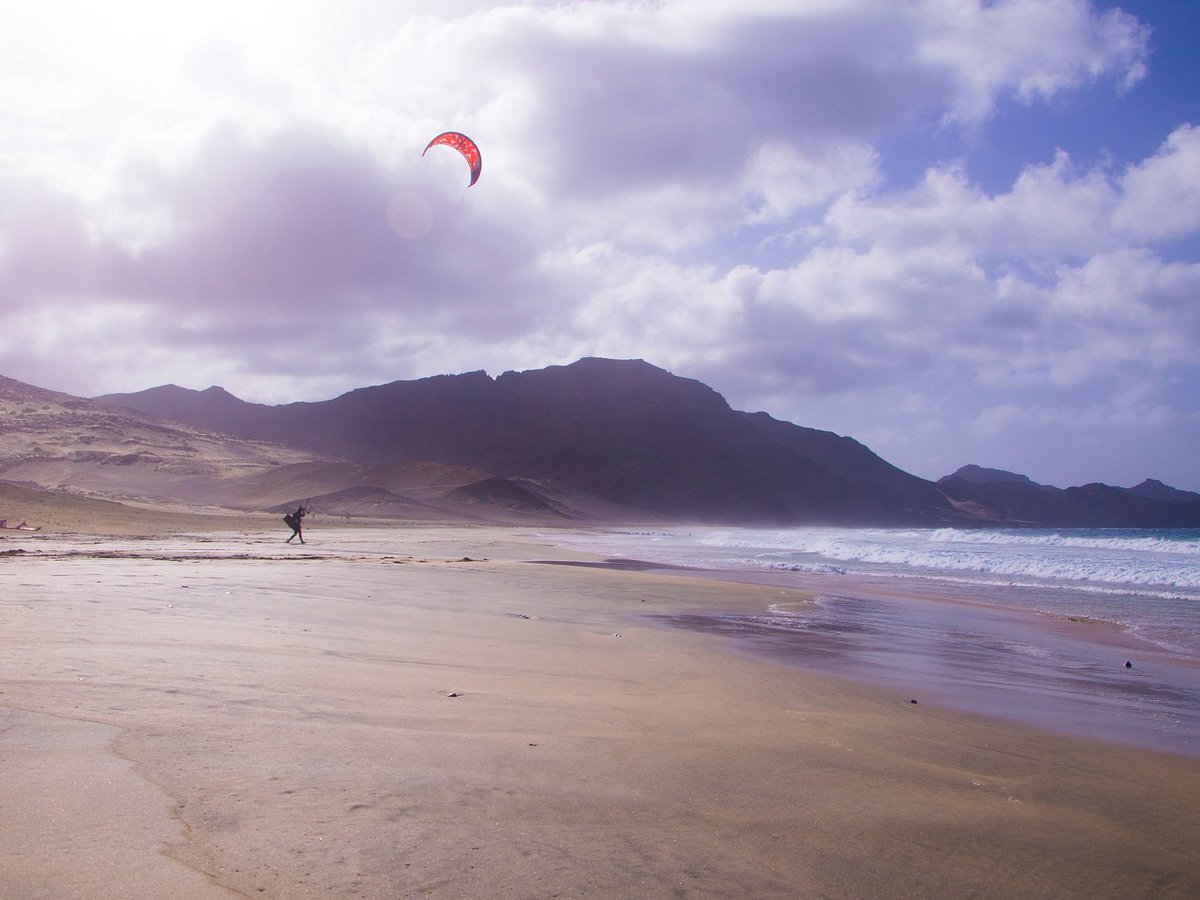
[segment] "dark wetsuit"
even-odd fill
[[[292,528],[293,532],[286,542],[290,543],[294,538],[299,537],[302,544],[305,543],[302,534],[302,520],[306,512],[303,506],[300,506],[296,512],[285,515],[284,522]]]

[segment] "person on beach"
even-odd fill
[[[302,544],[305,543],[302,533],[302,520],[307,511],[302,503],[295,513],[289,513],[284,516],[284,520],[287,525],[292,528],[293,533],[285,542],[290,543],[294,538],[299,537]]]

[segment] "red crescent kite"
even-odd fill
[[[470,166],[471,178],[468,186],[474,185],[480,176],[482,163],[481,154],[475,142],[462,133],[451,131],[440,134],[430,141],[422,155],[437,144],[445,145],[454,149],[461,153]]]

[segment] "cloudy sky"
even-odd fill
[[[83,396],[173,383],[199,389],[215,384],[258,402],[324,399],[358,386],[445,373],[541,368],[592,355],[642,359],[713,386],[736,407],[856,437],[905,470],[934,479],[968,462],[1008,469],[1060,486],[1096,481],[1129,486],[1148,476],[1200,491],[1200,2],[1151,0],[693,0],[490,3],[471,0],[208,0],[203,4],[6,0],[0,15],[0,374]],[[450,128],[470,134],[483,150],[483,177],[469,189],[466,162],[445,146],[420,155],[431,137]]]

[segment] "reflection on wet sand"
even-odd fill
[[[660,617],[671,624],[732,637],[745,649],[793,665],[911,692],[914,698],[966,711],[1015,720],[1069,733],[1200,757],[1200,670],[1162,654],[1144,653],[1137,665],[1125,666],[1129,651],[1091,639],[1085,623],[1076,635],[1047,625],[1045,619],[1006,609],[893,597],[822,594],[812,606],[790,610],[774,609],[758,614],[692,614]]]

